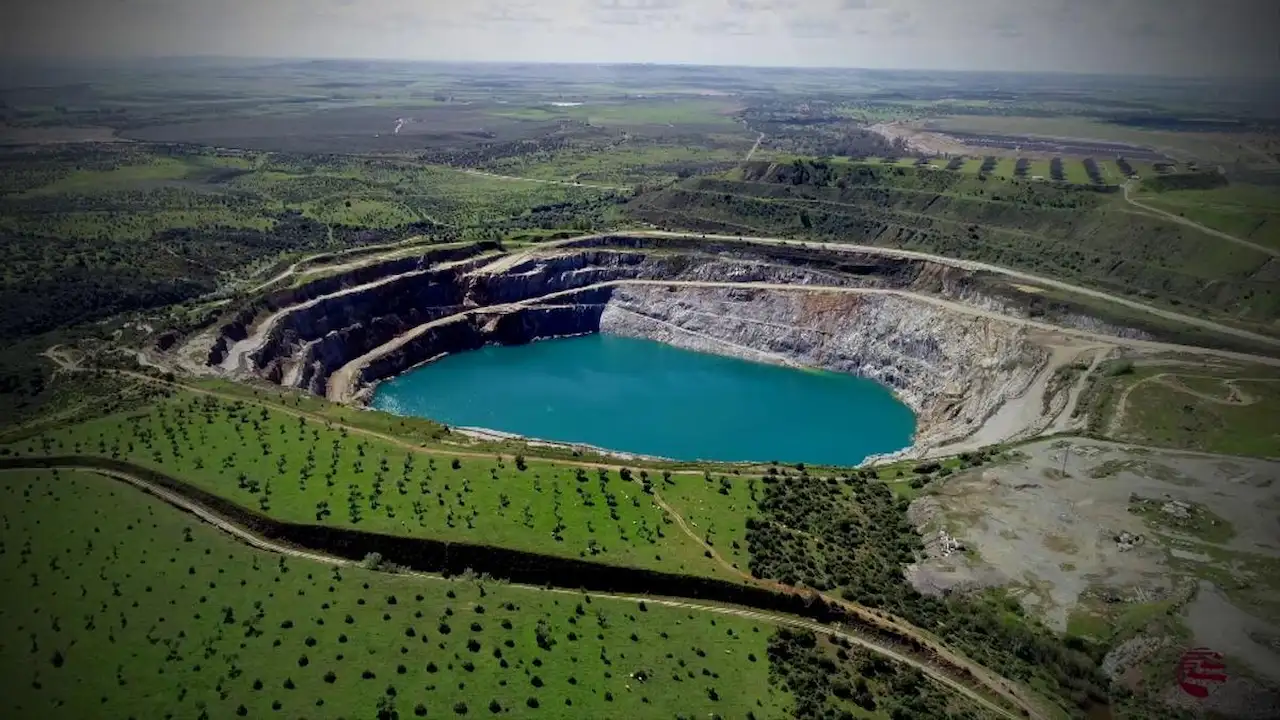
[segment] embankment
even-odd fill
[[[0,457],[0,470],[70,469],[96,471],[108,478],[133,485],[263,548],[288,554],[294,553],[320,563],[326,558],[360,562],[374,553],[405,570],[451,576],[473,573],[524,585],[654,599],[656,603],[693,600],[716,604],[732,614],[735,607],[781,614],[763,618],[784,625],[804,624],[795,618],[807,618],[821,624],[808,627],[820,632],[837,633],[877,653],[922,669],[934,678],[1008,717],[1015,716],[1001,700],[1027,707],[1009,691],[1007,682],[980,670],[961,657],[888,621],[879,622],[810,591],[780,585],[744,583],[616,566],[479,545],[383,535],[349,529],[280,522],[149,468],[118,460],[87,456]]]

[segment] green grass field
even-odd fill
[[[1088,175],[1081,159],[1077,158],[1064,158],[1064,168],[1066,180],[1069,183],[1079,185],[1091,185],[1092,181]]]
[[[1145,203],[1182,216],[1204,225],[1250,241],[1280,249],[1280,188],[1243,184],[1233,184],[1226,187],[1207,190],[1179,190],[1142,194],[1137,198]]]
[[[1091,432],[1122,440],[1164,447],[1249,456],[1280,457],[1280,375],[1268,367],[1199,366],[1133,365],[1124,360],[1101,367],[1083,401],[1089,415]],[[1112,371],[1108,367],[1124,369]]]
[[[168,181],[188,180],[201,181],[221,171],[251,169],[254,161],[249,157],[231,156],[202,155],[178,158],[158,156],[153,157],[139,156],[134,162],[106,170],[78,169],[48,184],[27,191],[30,195],[67,194],[98,194],[151,186]]]
[[[810,161],[795,158],[789,162],[750,163],[720,177],[700,177],[641,194],[626,206],[630,217],[666,227],[768,236],[809,237],[822,240],[898,246],[986,262],[1071,281],[1213,318],[1259,332],[1274,332],[1271,321],[1280,305],[1276,284],[1264,282],[1262,270],[1271,258],[1259,250],[1221,241],[1203,232],[1154,215],[1135,212],[1117,192],[1103,193],[1086,187],[1048,182],[1049,161],[1037,161],[1030,164],[1027,181],[984,180],[966,172],[884,165],[878,162]],[[1067,162],[1063,170],[1085,172],[1081,163]]]
[[[61,429],[19,444],[14,450],[26,454],[88,454],[119,458],[174,475],[247,508],[284,521],[351,527],[373,532],[497,546],[612,564],[728,578],[733,574],[706,556],[704,548],[674,525],[643,487],[639,470],[629,481],[614,473],[531,460],[524,469],[495,459],[452,456],[446,451],[428,455],[381,440],[346,435],[321,425],[255,406],[182,393],[144,409]],[[736,504],[745,510],[746,499],[689,490],[689,502]],[[680,475],[667,479],[648,477],[660,493],[670,484],[705,484],[699,475]],[[745,516],[736,521],[715,510],[717,527],[727,535],[740,531]]]
[[[11,633],[0,649],[0,669],[10,681],[0,712],[10,718],[315,717],[409,717],[704,717],[788,717],[791,696],[770,682],[767,644],[774,628],[729,616],[478,581],[444,580],[334,567],[254,550],[142,493],[93,473],[63,472],[1,472],[0,575],[7,589],[0,597],[0,615]]]
[[[627,186],[644,182],[659,182],[673,180],[683,173],[693,173],[705,168],[719,168],[741,161],[752,146],[745,134],[729,147],[691,148],[674,145],[649,145],[635,146],[621,145],[605,150],[594,148],[573,148],[541,156],[507,158],[486,164],[486,171],[526,178]]]
[[[699,536],[725,559],[743,570],[747,568],[748,555],[746,535],[746,519],[758,516],[757,502],[760,496],[760,478],[720,473],[708,473],[705,477],[675,476],[672,480],[659,482],[659,491],[665,500],[690,523]]]
[[[220,226],[269,230],[283,211],[297,211],[324,224],[390,229],[425,220],[460,228],[492,224],[496,220],[521,216],[532,208],[601,197],[599,189],[517,182],[475,175],[440,166],[337,158],[319,164],[262,154],[159,156],[140,151],[121,155],[114,166],[65,172],[16,196],[11,211],[0,215],[0,226],[13,232],[82,239],[141,240],[170,229]],[[549,165],[530,177],[566,177],[560,173],[589,173],[592,169],[621,181],[631,165],[671,165],[685,159],[677,148],[650,148],[601,161],[590,153]],[[705,153],[707,162],[739,159],[751,145],[747,142],[740,154],[736,149]],[[676,177],[674,168],[663,175],[656,170],[629,178]],[[66,206],[61,212],[48,213],[49,203]]]
[[[1064,159],[1064,169],[1066,173],[1066,182],[1077,185],[1091,185],[1092,183],[1079,159]],[[1017,159],[1010,157],[1002,157],[997,159],[995,167],[987,176],[1009,180],[1014,179]],[[984,164],[985,156],[967,156],[961,166],[954,172],[970,176],[980,176]],[[1049,160],[1032,160],[1027,173],[1027,180],[1038,175],[1047,180],[1050,176]],[[933,158],[928,161],[927,166],[937,170],[946,170],[950,161],[942,158]],[[1115,175],[1107,179],[1114,184],[1119,184],[1118,170]],[[914,165],[914,161],[905,161],[903,165]]]
[[[1145,382],[1130,392],[1121,437],[1156,445],[1201,450],[1220,453],[1270,457],[1280,457],[1280,378],[1273,376],[1265,381],[1238,380],[1234,382],[1245,395],[1243,402],[1227,404],[1195,396],[1161,382]]]

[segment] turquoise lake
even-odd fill
[[[424,417],[456,426],[488,428],[546,440],[588,444],[613,450],[688,460],[807,462],[813,464],[856,465],[869,455],[897,451],[910,444],[916,425],[912,411],[877,382],[842,374],[781,367],[685,350],[652,341],[600,334],[507,347],[492,346],[447,357],[378,385],[372,407],[398,414]]]

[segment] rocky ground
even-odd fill
[[[686,248],[680,240],[601,236],[507,253],[451,248],[423,258],[405,257],[335,273],[270,295],[245,308],[228,308],[230,321],[183,344],[174,354],[185,368],[196,357],[208,357],[197,370],[240,377],[255,376],[325,395],[338,402],[358,402],[379,381],[432,359],[488,343],[509,343],[603,331],[657,340],[697,350],[857,374],[884,382],[919,415],[919,432],[909,455],[921,456],[1030,437],[1068,419],[1075,395],[1050,383],[1059,369],[1106,352],[1112,339],[1146,342],[1145,334],[1064,309],[1035,317],[966,268],[892,254],[700,241]]]
[[[1162,678],[1155,688],[1169,704],[1192,709],[1211,709],[1236,717],[1267,717],[1280,687],[1280,596],[1280,530],[1275,522],[1280,505],[1280,462],[1146,449],[1075,438],[1034,442],[1020,447],[1013,462],[963,472],[940,482],[911,505],[910,516],[925,537],[929,556],[909,569],[909,577],[920,591],[936,593],[1005,587],[1053,628],[1095,634],[1130,633],[1110,659],[1111,674],[1151,691],[1152,677]],[[1210,694],[1205,699],[1186,694],[1173,679],[1182,651],[1203,647],[1224,655],[1229,683],[1208,683]],[[1140,619],[1152,612],[1169,623],[1145,623]],[[1095,630],[1101,620],[1110,630]]]

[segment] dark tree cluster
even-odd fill
[[[1105,181],[1101,173],[1100,167],[1095,160],[1091,158],[1086,158],[1083,163],[1087,174],[1094,185],[1104,185]]]
[[[1015,601],[931,597],[920,594],[905,580],[902,569],[923,553],[920,537],[906,520],[906,500],[897,497],[867,469],[842,477],[814,477],[801,470],[798,474],[775,466],[762,479],[761,518],[748,520],[747,535],[753,575],[840,594],[845,599],[898,614],[917,626],[937,631],[947,643],[994,670],[1021,681],[1046,683],[1068,702],[1081,707],[1106,696],[1106,683],[1097,668],[1096,648],[1076,638],[1064,641],[1036,620],[1023,616],[1021,606]],[[982,464],[983,455],[969,456],[965,464]],[[922,465],[921,471],[942,471]]]
[[[768,647],[771,681],[789,689],[796,699],[793,715],[798,718],[820,718],[824,720],[851,720],[871,713],[893,719],[930,718],[937,720],[971,720],[977,716],[967,710],[953,712],[949,706],[949,697],[917,669],[897,666],[881,656],[872,654],[838,638],[833,641],[818,638],[813,632],[781,629],[770,638]]]

